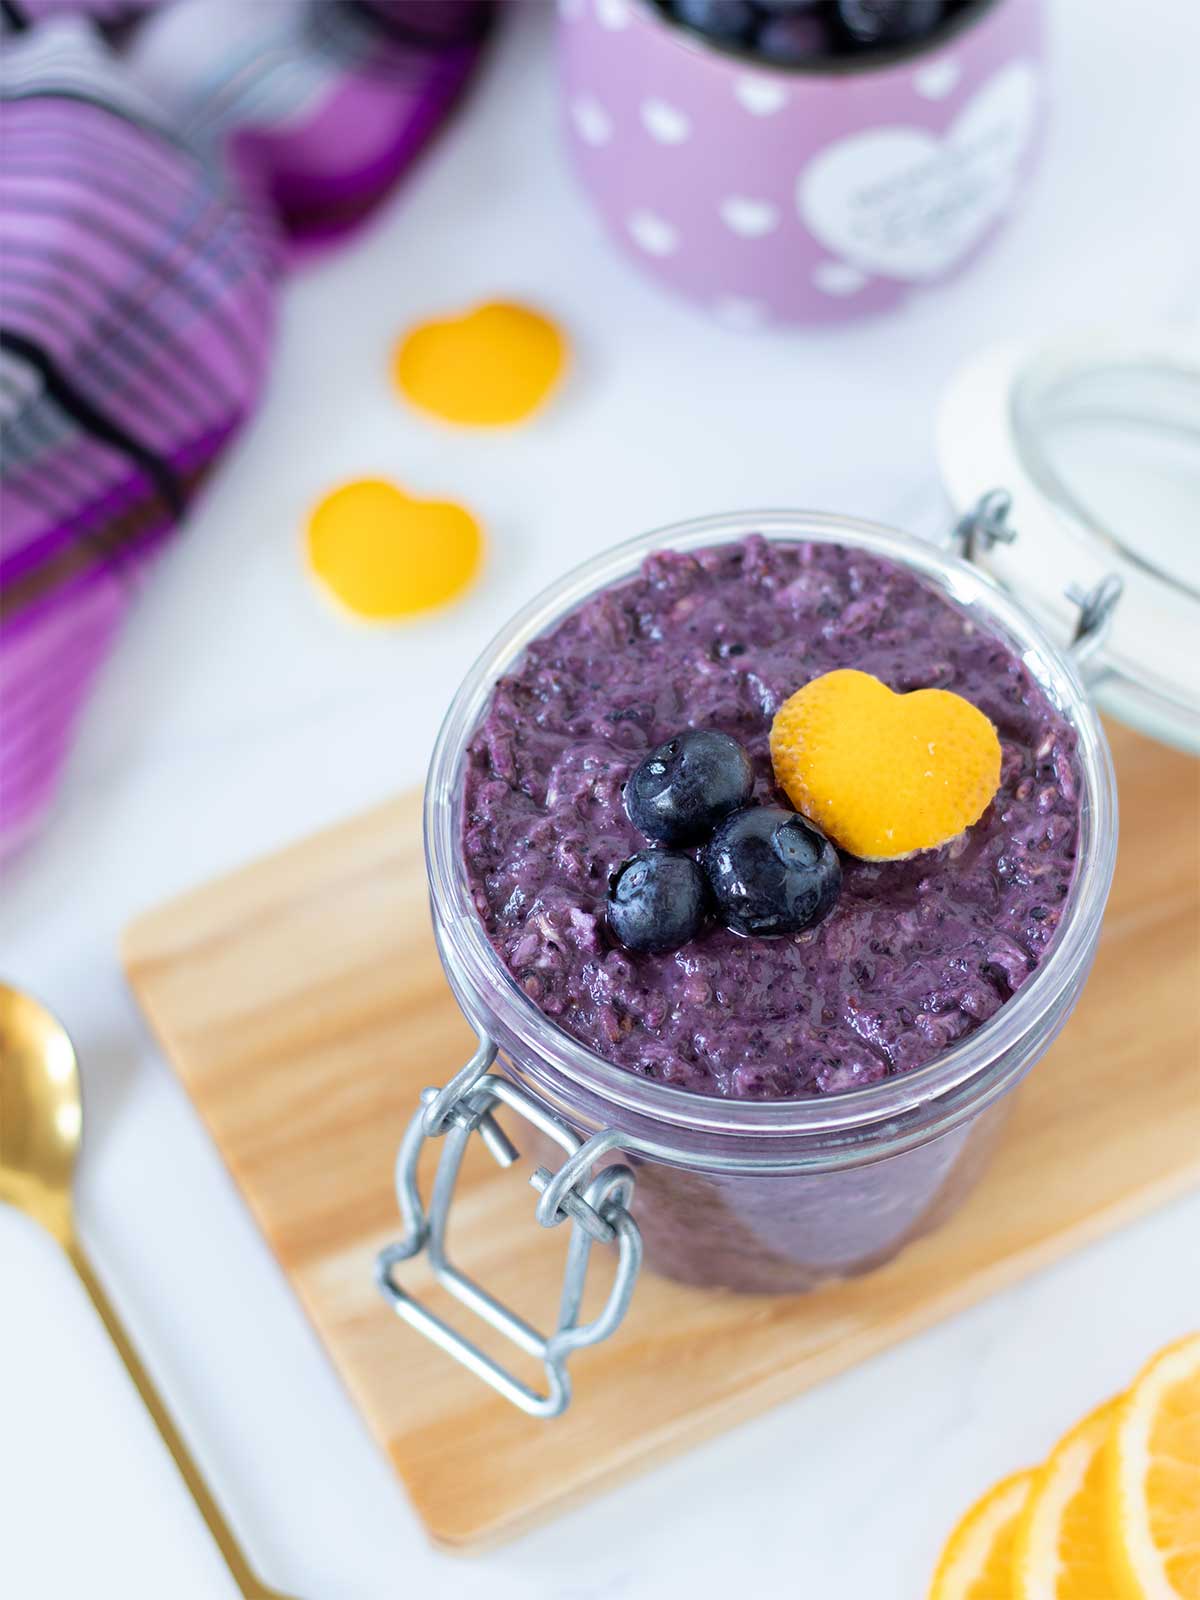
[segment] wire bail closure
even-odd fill
[[[396,1192],[405,1232],[401,1239],[378,1253],[376,1284],[399,1317],[530,1416],[547,1419],[560,1415],[570,1403],[571,1385],[566,1363],[574,1350],[601,1342],[617,1330],[627,1310],[642,1260],[641,1234],[629,1211],[636,1181],[631,1168],[618,1162],[590,1175],[595,1162],[618,1146],[619,1136],[607,1129],[585,1141],[512,1082],[491,1070],[497,1053],[496,1044],[485,1036],[471,1060],[441,1089],[427,1088],[400,1144],[395,1167]],[[543,1335],[453,1265],[446,1254],[446,1230],[459,1170],[472,1134],[477,1132],[499,1166],[508,1168],[520,1158],[518,1149],[497,1122],[493,1111],[501,1105],[525,1118],[562,1147],[568,1158],[555,1174],[539,1166],[529,1180],[540,1193],[535,1215],[544,1228],[572,1222],[557,1325],[550,1336]],[[425,1252],[435,1279],[455,1298],[526,1353],[543,1361],[547,1380],[544,1394],[527,1385],[409,1294],[394,1278],[395,1267]],[[578,1321],[593,1243],[616,1244],[617,1270],[604,1308],[588,1323]],[[426,1141],[445,1138],[427,1209],[418,1186],[417,1167]]]
[[[1090,663],[1106,639],[1115,609],[1125,588],[1122,579],[1117,573],[1109,573],[1086,592],[1079,584],[1071,584],[1064,593],[1078,609],[1079,615],[1067,651],[1081,668]],[[974,564],[995,544],[1015,542],[1019,534],[1009,521],[1012,505],[1011,493],[1002,488],[995,488],[982,495],[972,508],[961,517],[953,529],[952,542],[957,543],[964,558]]]

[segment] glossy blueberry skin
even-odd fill
[[[625,807],[632,822],[647,839],[670,845],[697,844],[708,838],[719,821],[749,800],[754,780],[752,764],[742,746],[732,737],[711,729],[690,729],[650,751],[633,771],[625,790]]]
[[[746,47],[763,59],[785,67],[918,41],[972,0],[656,0],[666,16],[721,45]]]
[[[758,18],[755,6],[747,0],[674,0],[673,11],[676,19],[711,38],[727,42],[743,42],[754,33]]]
[[[841,865],[834,846],[803,817],[778,806],[746,807],[725,818],[700,856],[720,921],[736,933],[763,937],[797,933],[824,918],[836,902],[841,886]]]
[[[918,38],[931,31],[941,19],[944,9],[943,0],[836,0],[834,10],[841,32],[852,44],[860,46],[899,43]]]
[[[615,938],[626,948],[635,952],[662,952],[674,949],[692,940],[703,926],[707,902],[707,886],[701,869],[691,856],[670,850],[646,850],[635,855],[621,865],[611,877],[608,896],[608,921]]]
[[[758,52],[765,58],[783,65],[792,65],[818,58],[829,53],[831,41],[825,18],[814,12],[802,12],[794,14],[780,14],[766,19],[759,30],[755,41]]]

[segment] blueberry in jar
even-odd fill
[[[824,918],[832,908],[841,889],[841,866],[835,847],[802,816],[774,805],[741,809],[724,819],[700,855],[719,919],[734,932],[745,935],[778,936],[799,932]]]
[[[754,777],[752,765],[742,746],[730,736],[712,729],[689,729],[651,750],[635,769],[626,786],[625,803],[629,818],[646,838],[669,845],[696,844],[707,838],[724,816],[746,804],[752,792]]]
[[[729,43],[740,43],[748,40],[755,30],[758,18],[755,6],[748,0],[674,0],[673,11],[677,20],[713,39]]]
[[[722,45],[742,48],[780,67],[797,66],[831,57],[855,56],[881,48],[918,41],[964,7],[968,0],[656,0],[660,10],[673,21]]]
[[[921,37],[931,31],[941,19],[944,0],[836,0],[834,9],[839,28],[850,43],[859,46],[901,43]]]
[[[610,928],[619,942],[630,951],[652,953],[673,950],[695,938],[703,923],[707,896],[704,876],[695,860],[684,853],[666,850],[646,850],[623,862],[610,879],[607,909]]]
[[[761,25],[755,41],[758,52],[766,59],[784,65],[794,65],[827,53],[830,41],[824,17],[812,11],[780,14],[768,17]]]

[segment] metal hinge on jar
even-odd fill
[[[491,1071],[498,1050],[492,1041],[484,1038],[472,1059],[441,1089],[427,1088],[401,1143],[395,1169],[396,1193],[405,1229],[402,1239],[380,1252],[376,1266],[376,1283],[399,1317],[525,1412],[546,1419],[562,1414],[571,1398],[567,1361],[574,1350],[601,1342],[618,1328],[628,1307],[642,1259],[642,1238],[629,1210],[636,1180],[630,1167],[613,1163],[592,1176],[594,1162],[615,1148],[619,1138],[608,1129],[585,1142],[509,1080]],[[541,1192],[535,1215],[543,1227],[572,1222],[557,1327],[544,1336],[451,1264],[446,1253],[446,1230],[459,1170],[472,1133],[477,1133],[501,1168],[513,1165],[520,1153],[493,1116],[500,1104],[524,1118],[563,1147],[568,1159],[554,1175],[539,1166],[529,1180]],[[425,1252],[434,1277],[455,1298],[526,1353],[542,1361],[548,1381],[545,1394],[531,1388],[418,1301],[395,1280],[396,1266]],[[618,1259],[613,1283],[602,1311],[588,1323],[579,1321],[592,1244],[615,1244]],[[427,1209],[418,1188],[417,1166],[427,1139],[445,1138]]]
[[[1078,608],[1079,614],[1068,649],[1071,656],[1081,666],[1095,655],[1107,636],[1115,609],[1123,592],[1123,581],[1117,573],[1109,573],[1089,590],[1075,584],[1068,587],[1066,597]],[[1013,505],[1008,490],[998,488],[986,492],[955,526],[952,537],[965,559],[972,562],[997,543],[1012,544],[1018,536],[1008,519]]]

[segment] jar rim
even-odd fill
[[[470,668],[452,700],[432,753],[425,799],[425,852],[437,938],[456,998],[476,1028],[486,1029],[489,1008],[503,1004],[507,1038],[579,1089],[618,1110],[690,1133],[705,1135],[835,1136],[909,1116],[933,1104],[955,1105],[955,1122],[991,1101],[1025,1069],[1020,1044],[1046,1026],[1088,965],[1116,863],[1117,786],[1106,737],[1075,663],[1049,639],[1037,622],[983,570],[942,548],[872,521],[828,513],[778,510],[717,513],[664,526],[608,548],[549,584],[502,627]],[[741,540],[754,534],[779,543],[822,542],[862,548],[916,572],[954,602],[986,613],[988,625],[1014,649],[1076,733],[1083,784],[1076,869],[1059,928],[1047,958],[988,1021],[922,1066],[864,1087],[822,1095],[769,1100],[746,1100],[703,1094],[643,1077],[600,1056],[555,1023],[520,988],[492,945],[470,894],[459,848],[463,763],[470,738],[484,714],[495,680],[517,661],[530,643],[595,593],[636,574],[645,556],[658,549],[692,550]]]

